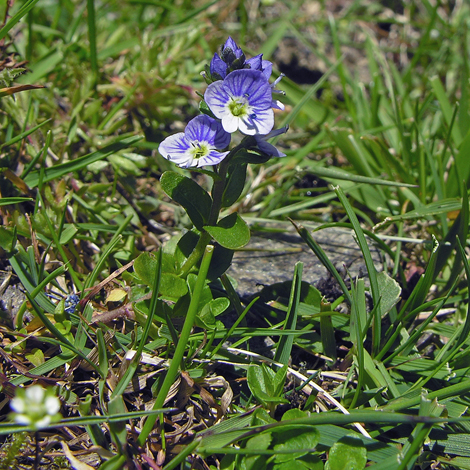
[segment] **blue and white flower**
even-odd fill
[[[218,151],[228,147],[231,137],[229,133],[225,131],[220,122],[206,115],[200,115],[190,121],[184,131],[167,137],[160,145],[158,150],[163,157],[173,162],[177,165],[184,168],[195,167],[200,167],[208,165],[215,165],[221,162],[229,152],[228,151],[222,152]]]
[[[230,36],[222,47],[220,56],[216,53],[211,61],[209,70],[210,76],[210,81],[216,81],[225,79],[232,72],[238,70],[254,70],[261,71],[268,81],[271,77],[273,66],[272,62],[262,59],[263,54],[257,55],[247,60],[242,50]],[[284,110],[284,106],[279,100],[272,100],[272,107],[277,109]],[[271,85],[272,93],[284,93],[281,91],[273,89],[284,75],[283,74]],[[204,77],[207,74],[203,73]]]
[[[222,121],[222,125],[225,131],[232,133],[238,130],[247,135],[268,134],[274,126],[274,120],[272,90],[270,85],[262,71],[247,69],[233,71],[222,81],[217,81],[209,85],[204,96],[205,101],[215,116]]]
[[[265,154],[272,157],[283,157],[287,155],[279,150],[273,145],[267,142],[267,140],[276,136],[287,132],[288,126],[275,130],[266,135],[255,135],[254,137],[256,141],[258,149],[262,151]]]
[[[10,416],[16,423],[28,426],[37,430],[46,427],[50,424],[59,421],[62,417],[59,412],[60,408],[60,402],[55,394],[53,389],[45,389],[39,385],[34,385],[27,388],[18,388],[16,395],[10,402],[10,406],[14,412]]]

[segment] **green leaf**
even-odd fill
[[[166,194],[183,207],[194,225],[198,230],[202,230],[203,226],[207,223],[209,218],[212,204],[212,200],[208,193],[195,182],[189,178],[172,171],[168,171],[162,174],[160,181],[161,185]]]
[[[362,470],[367,465],[367,451],[362,441],[356,437],[350,436],[346,436],[334,444],[330,449],[328,463],[324,470]]]
[[[261,366],[257,365],[253,365],[248,368],[247,375],[248,386],[255,397],[262,396],[272,396],[274,392],[274,387],[273,385],[275,372],[268,368],[263,364]]]
[[[116,423],[109,423],[110,430],[113,437],[114,442],[118,448],[124,447],[126,443],[127,436],[126,421],[121,421]],[[108,411],[110,415],[117,414],[124,414],[128,412],[122,395],[118,395],[115,397],[110,399],[108,403]]]
[[[295,266],[294,275],[289,300],[288,311],[284,322],[283,329],[288,330],[295,330],[297,326],[297,318],[302,286],[301,281],[302,277],[303,263],[299,261]],[[274,358],[275,361],[287,365],[290,357],[294,339],[293,334],[288,336],[282,336],[279,341]]]
[[[324,466],[322,461],[319,456],[310,454],[306,454],[308,455],[303,456],[299,459],[297,459],[295,463],[303,465],[306,468],[310,470],[323,470]]]
[[[235,455],[227,454],[222,459],[220,463],[220,470],[236,470],[236,457]]]
[[[303,418],[308,416],[308,413],[301,410],[297,408],[292,408],[294,409],[287,410],[283,415],[281,419],[281,421],[292,420],[292,419]]]
[[[344,180],[354,182],[372,184],[388,186],[411,187],[416,187],[416,185],[407,183],[403,183],[398,181],[390,181],[386,180],[376,177],[372,177],[357,175],[347,172],[341,168],[337,168],[321,167],[318,165],[314,167],[314,171],[315,175],[327,179],[340,180]]]
[[[257,400],[266,405],[270,405],[289,402],[285,399],[280,397],[285,381],[285,377],[287,370],[286,366],[282,368],[276,373],[264,364],[260,365],[253,365],[248,368],[247,375],[248,387]]]
[[[222,198],[222,207],[229,207],[237,201],[243,191],[246,177],[246,171],[247,169],[246,165],[236,164],[230,166],[225,187]]]
[[[424,206],[419,207],[419,208],[400,215],[392,216],[388,217],[381,225],[381,227],[397,221],[422,218],[444,214],[454,211],[461,210],[462,206],[461,200],[457,198],[448,198],[432,202]]]
[[[214,248],[214,255],[212,259],[207,277],[207,280],[214,281],[224,274],[231,264],[234,253],[235,251],[225,248],[217,243]],[[174,254],[177,270],[179,270],[196,246],[200,236],[193,230],[185,233],[178,241]]]
[[[223,275],[231,265],[234,253],[235,252],[231,249],[226,248],[216,243],[214,250],[214,255],[211,261],[208,274],[207,279],[211,281],[214,281]]]
[[[204,229],[223,247],[233,250],[243,247],[249,242],[250,236],[250,232],[249,228],[242,218],[236,213],[234,213],[220,220],[216,226],[205,226]]]
[[[0,226],[0,246],[8,255],[12,255],[16,244],[17,238],[16,227],[11,228],[7,228],[3,226]]]
[[[325,267],[329,271],[333,278],[337,281],[341,288],[345,297],[349,304],[353,303],[352,302],[351,295],[342,277],[338,272],[336,268],[316,240],[315,240],[307,229],[301,225],[297,225],[295,222],[291,221],[299,234],[316,255],[319,260]]]
[[[120,470],[125,467],[124,466],[126,461],[126,459],[125,455],[115,455],[115,456],[106,461],[100,465],[100,469],[103,470]]]
[[[303,452],[287,454],[277,454],[274,460],[279,463],[293,460],[307,454],[306,449],[314,450],[319,441],[320,437],[319,433],[313,426],[304,426],[293,428],[289,427],[286,429],[280,428],[279,432],[274,433],[276,445],[274,445],[274,451],[288,451],[303,450]]]
[[[229,307],[230,306],[230,302],[228,298],[224,297],[220,297],[211,301],[209,305],[212,314],[216,317],[226,311]]]
[[[283,392],[284,386],[286,379],[288,366],[284,364],[284,366],[278,369],[274,376],[273,385],[274,383],[274,396],[280,396]]]
[[[451,126],[453,113],[452,105],[441,81],[440,77],[436,76],[432,76],[430,80],[434,93],[440,104],[442,113],[447,124]],[[461,145],[462,139],[462,134],[459,126],[454,125],[452,128],[451,133],[454,142],[457,147]]]
[[[203,328],[212,329],[216,328],[218,324],[221,325],[221,322],[216,322],[216,317],[222,313],[227,310],[230,305],[230,301],[224,297],[219,297],[221,298],[214,299],[209,302],[204,304],[201,310],[198,314],[196,318],[196,324]]]
[[[321,312],[325,314],[320,317],[320,331],[321,339],[323,347],[324,354],[332,360],[328,363],[334,363],[337,358],[335,335],[334,329],[332,321],[332,312],[330,303],[321,303]]]
[[[64,224],[64,226],[62,232],[60,233],[60,237],[59,241],[61,245],[66,244],[73,239],[77,232],[78,232],[78,228],[73,224]]]
[[[171,255],[164,253],[162,255],[162,270],[167,271],[162,273],[160,284],[160,294],[171,299],[177,300],[188,292],[187,285],[184,279],[171,272],[167,272],[173,270],[172,259]],[[155,255],[144,251],[135,261],[134,266],[134,271],[146,286],[152,287],[154,283],[159,254]]]
[[[1,206],[20,203],[29,201],[33,201],[33,199],[32,198],[24,197],[7,197],[5,198],[0,198],[0,206]]]
[[[257,435],[248,440],[246,444],[246,449],[249,451],[261,451],[268,450],[269,446],[271,442],[271,433],[268,432]],[[246,470],[257,470],[265,467],[267,456],[265,455],[247,455],[244,460]]]
[[[370,166],[371,156],[357,139],[352,130],[348,128],[332,127],[326,127],[327,130],[330,136],[334,141],[345,157],[353,166],[358,173],[364,176],[373,177],[375,176]]]
[[[100,426],[96,424],[92,424],[87,426],[86,427],[87,432],[91,439],[94,445],[99,445],[106,449],[108,448],[107,441],[103,431]],[[91,406],[93,398],[91,394],[87,394],[83,399],[79,400],[78,405],[78,409],[80,416],[85,417],[90,415]]]
[[[377,281],[380,294],[380,301],[379,308],[381,312],[381,316],[382,318],[399,302],[401,293],[401,288],[397,282],[387,274],[384,271],[377,273]]]
[[[370,285],[370,290],[373,299],[374,305],[378,305],[380,298],[380,293],[377,280],[377,271],[374,264],[367,241],[362,228],[358,220],[357,216],[341,188],[336,186],[334,189],[349,218],[355,232],[358,244],[362,252],[369,277]],[[375,315],[373,319],[372,334],[373,352],[377,353],[380,345],[381,331],[381,320],[379,315]]]
[[[267,450],[272,440],[272,436],[270,432],[266,432],[257,435],[249,439],[246,444],[246,448],[252,450]]]
[[[68,162],[38,171],[33,171],[24,178],[24,182],[31,188],[35,187],[39,184],[40,177],[43,184],[52,180],[57,179],[71,172],[86,168],[87,166],[96,161],[101,160],[123,149],[131,146],[138,141],[141,140],[141,136],[133,136],[114,143],[107,146],[100,150],[98,150],[82,157],[77,158]],[[42,170],[44,173],[42,176]]]
[[[21,19],[24,16],[31,10],[38,1],[39,0],[29,0],[23,4],[21,8],[17,11],[15,15],[12,16],[0,30],[0,40],[4,38],[8,33]]]
[[[34,348],[30,354],[25,354],[26,359],[31,362],[32,365],[33,363],[33,366],[37,367],[45,362],[45,359],[44,354],[42,350],[38,348]]]
[[[276,420],[271,417],[264,409],[257,409],[253,415],[253,420],[251,424],[254,426],[262,426],[267,424],[271,424],[276,422]]]

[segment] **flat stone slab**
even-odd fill
[[[0,323],[4,323],[11,326],[20,308],[26,297],[19,284],[13,285],[10,284],[11,275],[11,271],[0,271]]]
[[[248,245],[243,249],[235,253],[232,264],[227,273],[238,282],[238,294],[246,298],[256,294],[266,285],[292,280],[293,276],[295,263],[299,261],[304,262],[302,280],[315,285],[319,280],[328,278],[328,272],[318,259],[314,253],[297,233],[292,225],[283,224],[276,229],[282,228],[284,232],[262,232],[252,231],[252,236]],[[312,236],[323,249],[330,260],[340,273],[346,273],[345,267],[353,277],[367,277],[367,272],[361,250],[354,237],[354,233],[351,229],[335,228],[328,228],[312,233]],[[369,248],[377,271],[383,270],[382,255],[369,239]],[[265,228],[273,230],[273,224],[267,224]],[[305,227],[312,228],[313,224],[309,223]]]

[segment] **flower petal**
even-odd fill
[[[29,416],[24,414],[17,414],[15,415],[14,416],[14,420],[17,424],[28,425],[32,424],[33,419]]]
[[[257,111],[256,113],[249,117],[244,119],[240,119],[239,128],[241,132],[247,135],[268,134],[272,129],[274,125],[274,112],[270,107],[269,109]]]
[[[228,94],[224,85],[224,81],[216,81],[208,86],[204,95],[204,100],[210,109],[217,118],[222,119],[226,113],[226,106],[230,99],[230,97]],[[227,75],[231,77],[231,74]],[[225,126],[223,128],[227,130]]]
[[[272,93],[270,85],[261,71],[246,69],[241,70],[237,70],[230,73],[223,82],[224,87],[229,95],[233,97],[245,98],[252,107],[257,110],[267,109],[271,107],[272,101]]]
[[[211,60],[210,67],[210,71],[211,75],[215,74],[219,75],[222,79],[225,78],[227,69],[227,64],[221,59],[217,53],[215,53],[213,59]]]
[[[261,69],[267,80],[268,78],[268,81],[272,73],[272,69],[273,65],[272,62],[271,62],[267,60],[262,60],[262,67]]]
[[[164,158],[169,160],[180,166],[184,166],[187,164],[189,164],[192,159],[191,154],[187,151],[190,149],[190,145],[185,136],[185,133],[178,133],[167,137],[159,146],[158,151]]]
[[[272,108],[278,109],[280,110],[284,110],[285,108],[284,104],[281,101],[277,100],[273,100],[272,103]]]
[[[214,120],[212,127],[215,128],[214,145],[215,149],[222,149],[227,148],[230,143],[231,137],[230,133],[226,132],[225,130],[220,122]]]
[[[52,415],[54,415],[59,412],[60,408],[60,403],[59,399],[55,396],[49,395],[51,396],[46,397],[45,402],[45,407],[47,411],[47,414]]]
[[[231,138],[230,134],[226,132],[220,122],[206,115],[200,115],[190,121],[187,126],[184,133],[179,133],[168,137],[159,145],[159,151],[163,157],[173,162],[179,166],[185,168],[196,166],[214,165],[218,163],[226,156],[228,152],[221,153],[216,150],[228,147]]]
[[[231,37],[232,36],[229,36],[222,48],[223,50],[227,49],[231,49],[234,53],[240,53],[242,50]],[[240,56],[239,54],[238,58]]]
[[[26,404],[25,400],[21,397],[19,396],[15,396],[10,402],[10,406],[14,411],[18,413],[22,413],[24,412],[26,408]]]
[[[34,385],[32,386],[27,388],[26,391],[26,398],[35,404],[42,403],[44,399],[45,391],[40,385]]]
[[[222,123],[223,127],[227,132],[232,133],[237,131],[238,130],[241,119],[238,117],[234,116],[230,113],[226,113],[222,118]]]
[[[185,133],[181,132],[167,137],[159,146],[159,151],[161,155],[165,158],[167,158],[171,155],[178,154],[184,154],[190,147],[189,143],[185,137]]]
[[[244,54],[242,50],[230,36],[229,36],[227,40],[222,48],[222,54],[221,52],[222,59],[226,64],[230,66],[235,59],[241,59],[241,63],[244,63],[245,59]]]
[[[268,155],[274,157],[282,157],[286,156],[286,154],[282,152],[273,145],[263,140],[259,139],[259,141],[257,138],[257,143],[259,150]]]
[[[222,161],[226,156],[229,152],[230,151],[222,152],[218,152],[215,150],[211,150],[209,154],[194,161],[197,162],[197,167],[200,167],[212,165],[216,165]]]
[[[222,149],[228,146],[231,138],[230,134],[226,132],[220,122],[206,115],[200,115],[190,121],[185,130],[185,137],[188,142],[203,142],[208,144],[216,149]]]
[[[247,59],[245,63],[249,65],[252,70],[255,70],[262,71],[262,54],[257,55],[249,59]]]
[[[289,126],[287,124],[286,126],[271,131],[269,134],[257,137],[257,140],[266,140],[271,138],[285,133],[289,130]]]
[[[277,157],[283,157],[287,155],[279,150],[273,145],[267,142],[267,139],[277,136],[281,134],[286,133],[290,126],[286,126],[272,131],[266,135],[256,135],[255,138],[258,148],[264,153],[270,156]]]

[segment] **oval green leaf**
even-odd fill
[[[240,248],[246,245],[250,239],[250,231],[247,225],[237,213],[233,213],[218,222],[217,226],[205,226],[204,228],[212,237],[216,241],[222,246],[232,250]]]
[[[162,274],[160,284],[160,294],[169,299],[176,300],[185,295],[188,291],[186,282],[175,274],[171,272],[173,269],[171,256],[163,252],[162,269]],[[154,279],[157,268],[158,260],[157,256],[150,253],[144,252],[134,261],[134,269],[135,273],[143,283],[150,287],[154,286]]]
[[[161,176],[160,183],[165,193],[184,208],[195,227],[201,230],[204,224],[208,222],[212,204],[212,200],[208,193],[195,182],[189,178],[172,171],[167,171]]]
[[[288,432],[282,433],[276,433],[275,438],[278,443],[274,447],[274,451],[294,451],[299,450],[299,453],[283,454],[279,454],[275,457],[275,461],[279,463],[293,460],[309,453],[313,451],[318,443],[320,438],[320,433],[313,427],[307,426],[303,428],[293,429],[289,428]]]
[[[367,463],[367,451],[362,441],[356,437],[352,436],[346,436],[342,438],[332,446],[329,453],[328,466],[330,470],[360,470],[364,469]]]
[[[230,166],[228,175],[227,180],[222,198],[222,207],[229,207],[237,201],[241,194],[243,190],[245,182],[247,169],[246,165],[235,164]]]

